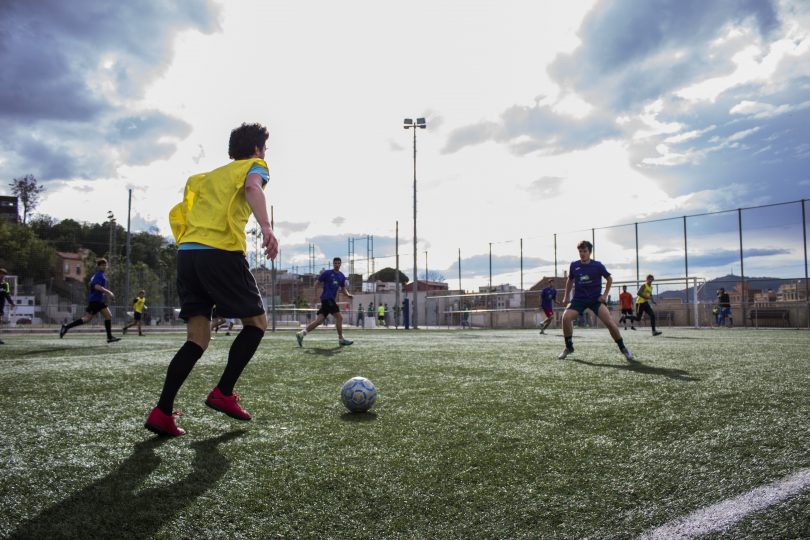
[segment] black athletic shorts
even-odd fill
[[[134,320],[136,321],[140,321],[142,318],[142,314],[139,312],[134,312],[133,315]]]
[[[177,254],[177,289],[181,305],[180,318],[186,320],[193,316],[204,316],[210,321],[212,310],[215,304],[218,317],[241,318],[258,316],[265,312],[259,290],[254,277],[250,272],[246,258],[243,253],[212,249],[179,250]]]
[[[341,312],[335,300],[322,300],[321,307],[317,313],[317,314],[326,316]]]
[[[86,312],[94,315],[102,311],[108,307],[106,303],[102,302],[90,302],[86,308]]]

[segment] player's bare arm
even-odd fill
[[[605,288],[603,293],[600,297],[599,300],[601,303],[605,303],[609,294],[612,284],[612,276],[607,276],[605,279]]]
[[[566,306],[569,302],[570,294],[573,287],[573,282],[570,277],[569,277],[566,282],[564,297],[562,303]]]
[[[262,186],[262,179],[259,174],[249,174],[245,182],[245,189],[246,199],[261,229],[263,238],[262,245],[266,258],[274,260],[278,253],[278,242],[271,228],[267,210],[266,200]]]

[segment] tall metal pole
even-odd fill
[[[524,283],[524,279],[523,270],[524,272],[523,263],[523,240],[521,237],[520,242],[520,286],[521,292],[523,289]]]
[[[554,233],[554,275],[556,279],[558,277],[558,273],[557,252],[557,233]]]
[[[458,249],[458,286],[459,290],[463,295],[463,290],[461,282],[461,252],[459,247]],[[806,256],[805,259],[806,261]]]
[[[413,131],[413,275],[414,283],[413,310],[412,325],[414,329],[418,329],[418,284],[417,261],[417,186],[416,163],[417,150],[416,149],[416,127],[414,124]]]
[[[131,215],[132,195],[132,191],[131,187],[128,191],[128,203],[127,226],[126,262],[126,266],[125,299],[130,299],[130,276],[131,254]]]
[[[400,313],[400,289],[401,285],[399,277],[400,273],[399,256],[399,225],[397,219],[395,229],[395,252],[396,274],[394,318],[395,326],[398,329]]]
[[[746,290],[744,272],[743,238],[742,233],[742,210],[738,207],[738,225],[740,253],[741,287],[740,295],[741,301],[741,308],[743,320],[743,326],[747,326],[746,319],[746,296],[745,294]]]
[[[592,240],[591,242],[593,247],[592,250],[592,257],[595,258],[595,251],[596,247],[595,236],[595,230],[596,229],[592,228]]]
[[[489,291],[487,292],[493,292],[492,289],[492,244],[490,241],[489,246]]]
[[[640,279],[639,256],[639,252],[638,229],[638,224],[636,221],[635,226],[635,243],[636,265],[636,287],[638,288],[640,285]]]
[[[276,332],[276,293],[275,295],[276,287],[276,268],[275,261],[271,259],[271,328],[272,332]],[[274,208],[271,204],[270,210],[271,230],[274,230]]]
[[[807,242],[806,214],[805,199],[801,199],[802,212],[803,236],[804,265],[805,281],[805,301],[807,308],[807,317],[808,315],[807,323],[809,329],[810,327],[810,283],[808,283],[808,265]]]
[[[688,252],[687,239],[687,217],[683,215],[683,238],[684,252],[685,274],[685,282],[686,286],[685,291],[685,302],[687,305],[686,314],[687,312],[687,326],[689,323],[689,309],[688,311],[689,295],[688,293],[689,285]]]

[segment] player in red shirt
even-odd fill
[[[635,318],[633,308],[633,297],[631,293],[627,292],[627,285],[622,285],[622,293],[620,293],[619,298],[622,316],[619,321],[619,324],[625,323],[624,329],[627,330],[627,320],[629,319],[632,330],[636,330],[633,324]]]

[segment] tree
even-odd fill
[[[38,204],[40,195],[46,188],[37,184],[36,178],[29,173],[22,178],[14,178],[9,185],[14,195],[18,197],[23,207],[23,224],[27,223],[27,216],[35,209]]]
[[[389,283],[397,282],[397,271],[391,267],[386,267],[369,276],[369,281],[379,281]],[[406,285],[409,281],[409,277],[400,271],[399,274],[399,282]]]

